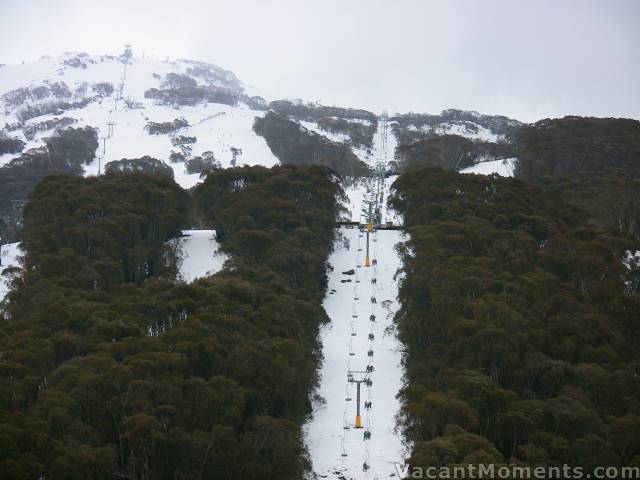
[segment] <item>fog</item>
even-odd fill
[[[291,98],[394,112],[437,112],[446,108],[459,108],[509,116],[525,121],[568,115],[616,116],[640,118],[640,2],[633,0],[538,0],[534,1],[498,0],[473,1],[363,0],[146,1],[0,0],[3,27],[0,31],[0,63],[13,64],[70,51],[97,53],[121,53],[125,41],[133,44],[134,55],[161,58],[191,58],[211,62],[234,71],[243,82],[253,86],[268,99]]]

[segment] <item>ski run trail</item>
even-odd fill
[[[219,250],[219,245],[216,239],[216,234],[215,230],[182,230],[183,236],[178,239],[179,245],[179,255],[178,278],[188,283],[192,282],[200,278],[212,275],[221,270],[227,257],[223,252]]]
[[[312,463],[311,479],[347,480],[399,478],[397,470],[404,463],[405,451],[401,437],[396,431],[396,419],[400,406],[397,396],[403,383],[402,348],[395,334],[394,317],[398,309],[398,278],[402,265],[396,246],[406,240],[404,232],[397,230],[374,230],[369,236],[371,266],[366,266],[367,232],[358,228],[339,228],[330,259],[328,291],[323,305],[331,321],[321,329],[323,360],[320,372],[319,400],[315,400],[313,416],[304,429],[306,443]],[[351,221],[358,221],[362,225],[367,223],[366,199],[377,198],[383,222],[402,224],[396,213],[385,206],[394,177],[389,177],[378,190],[375,179],[361,179],[345,189],[347,195]],[[374,142],[371,158],[385,163],[387,151],[395,151],[395,137],[379,126]],[[349,381],[349,372],[352,380],[368,380],[360,384],[360,425],[356,426],[358,405],[357,384]]]
[[[401,437],[395,431],[395,417],[400,407],[397,395],[402,385],[403,374],[401,346],[396,338],[393,320],[399,306],[397,299],[398,284],[396,276],[402,263],[394,247],[405,239],[403,232],[396,230],[375,230],[370,236],[372,266],[365,267],[366,233],[356,228],[340,228],[329,263],[334,268],[329,273],[328,293],[323,306],[332,321],[321,330],[324,360],[321,370],[321,381],[318,393],[324,400],[316,406],[313,418],[305,427],[305,435],[313,466],[313,479],[379,479],[397,476],[396,464],[402,464],[404,459]],[[368,376],[372,383],[361,385],[361,428],[355,428],[357,405],[357,387],[346,379],[349,371],[366,371],[368,367],[374,369]],[[385,183],[384,195],[386,199],[390,181]],[[365,435],[371,433],[370,439],[365,440]]]

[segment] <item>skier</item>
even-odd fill
[[[370,467],[369,466],[367,462],[365,461],[363,464],[363,471],[366,472],[368,471]]]
[[[374,350],[369,350],[368,352],[368,356],[371,357],[373,357],[374,352],[372,351]]]
[[[370,410],[372,407],[372,402],[370,401],[365,401],[364,404],[364,406],[366,410]]]
[[[371,333],[368,335],[368,339],[372,341],[375,339],[373,338],[375,338],[373,333]]]
[[[371,303],[375,304],[377,303],[376,298],[377,297],[371,297]]]
[[[369,440],[371,437],[371,432],[367,430],[366,430],[363,435],[364,439],[365,440]]]
[[[371,284],[375,284],[373,285],[377,284],[377,280],[376,278],[372,278],[371,280]]]
[[[374,314],[370,315],[370,320],[371,322],[375,322],[376,320],[376,318]]]

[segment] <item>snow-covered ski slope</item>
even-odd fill
[[[180,279],[188,283],[200,278],[207,276],[211,276],[221,270],[227,258],[226,254],[219,250],[219,245],[216,239],[214,230],[183,230],[183,236],[178,241],[180,258],[178,275]]]
[[[214,86],[240,95],[245,88],[233,74],[213,65],[185,60],[169,61],[133,58],[126,68],[119,57],[65,54],[54,58],[43,58],[37,61],[20,65],[0,67],[0,97],[25,87],[32,89],[18,106],[8,104],[5,97],[0,103],[0,126],[17,125],[20,111],[29,106],[37,106],[62,99],[69,103],[91,100],[86,105],[28,119],[21,128],[13,128],[7,133],[26,142],[25,150],[43,145],[43,139],[53,133],[54,128],[38,131],[33,139],[26,138],[23,128],[47,121],[67,117],[77,120],[70,127],[92,126],[99,129],[99,138],[108,137],[108,122],[115,123],[112,137],[107,140],[101,165],[124,158],[137,158],[147,155],[164,161],[173,168],[176,181],[188,189],[199,181],[199,174],[188,174],[184,163],[173,163],[169,161],[170,152],[180,150],[171,144],[171,136],[195,136],[197,141],[190,145],[192,158],[206,151],[212,152],[223,168],[230,166],[234,157],[233,149],[240,149],[235,153],[235,164],[274,166],[278,162],[263,138],[254,133],[252,126],[255,118],[264,115],[264,111],[252,109],[242,102],[234,106],[215,103],[205,103],[177,108],[169,105],[158,105],[156,100],[145,98],[145,92],[152,88],[160,88],[168,73],[184,74],[189,72],[202,85]],[[183,117],[190,125],[171,135],[149,135],[145,129],[147,122],[167,122]],[[50,86],[63,81],[70,93],[57,97],[48,95],[38,99],[33,89]],[[112,84],[116,91],[107,96],[98,95],[97,84],[105,82]],[[85,169],[88,175],[97,175],[99,166],[97,159]],[[0,155],[0,167],[19,155]],[[193,68],[204,68],[208,73],[202,78],[193,73]],[[116,101],[117,91],[124,77],[122,100]],[[103,155],[102,139],[96,154]]]
[[[178,278],[188,283],[203,277],[213,275],[222,269],[227,258],[226,254],[219,250],[219,245],[215,238],[215,230],[183,230],[183,237],[178,239],[180,260],[179,261]],[[1,260],[0,273],[0,303],[4,300],[10,288],[8,275],[2,275],[5,269],[20,266],[19,257],[24,254],[18,243],[0,245]]]
[[[366,234],[356,229],[344,228],[341,232],[329,261],[333,268],[329,278],[329,292],[323,305],[332,321],[321,332],[324,358],[321,373],[320,395],[326,403],[318,405],[313,418],[306,427],[306,440],[312,461],[315,478],[340,479],[382,479],[397,474],[396,465],[404,462],[402,438],[395,431],[395,417],[400,408],[397,396],[403,380],[402,348],[395,335],[393,318],[399,307],[397,299],[398,285],[395,276],[401,266],[395,247],[403,238],[403,231],[381,231],[371,234],[371,252],[378,265],[364,267]],[[361,402],[362,428],[355,428],[356,406],[356,386],[347,382],[348,370],[366,371],[368,365],[374,369],[370,374],[371,386],[361,385]],[[370,439],[364,440],[365,432],[371,432]],[[365,402],[371,402],[371,408],[365,408]]]
[[[469,174],[478,174],[485,175],[496,174],[505,177],[513,177],[517,158],[508,158],[510,159],[488,161],[479,163],[461,170],[460,173]]]
[[[380,479],[397,476],[396,466],[404,463],[404,450],[401,436],[395,432],[396,416],[400,407],[397,395],[403,382],[402,348],[395,334],[394,316],[400,307],[397,300],[398,284],[397,274],[401,268],[401,260],[395,248],[404,238],[404,233],[397,230],[378,230],[370,235],[370,257],[376,261],[368,268],[365,263],[366,247],[366,233],[358,229],[340,228],[329,263],[334,268],[329,273],[329,289],[323,305],[332,322],[322,328],[323,362],[320,373],[320,387],[318,393],[324,401],[316,404],[313,417],[305,427],[305,438],[312,462],[312,478],[341,480]],[[366,223],[365,198],[376,194],[376,179],[358,179],[345,189],[348,200],[349,220]],[[371,154],[361,158],[374,168],[377,161],[386,162],[395,149],[395,139],[392,133],[385,140],[379,127]],[[356,428],[357,398],[357,386],[348,381],[348,371],[364,371],[371,384],[361,384],[360,412],[362,428]],[[394,176],[383,180],[381,210],[382,222],[401,223],[397,215],[385,205]],[[371,436],[365,440],[365,432]]]
[[[4,300],[9,290],[10,277],[8,275],[4,275],[3,272],[7,269],[20,266],[19,257],[23,254],[19,243],[13,243],[9,244],[4,244],[0,245],[0,256],[1,260],[0,271],[0,304]]]
[[[409,125],[409,130],[419,131],[426,134],[432,134],[440,136],[445,135],[459,135],[474,140],[493,142],[504,141],[504,136],[495,133],[483,126],[476,124],[472,124],[473,128],[469,127],[468,122],[453,122],[446,122],[436,126],[426,125],[418,127],[414,125]]]

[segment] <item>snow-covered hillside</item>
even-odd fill
[[[9,270],[20,266],[19,261],[19,257],[23,254],[19,243],[13,243],[0,245],[0,257],[1,261],[0,268],[0,302],[1,304],[9,290],[11,278],[9,274]]]
[[[504,136],[496,133],[489,129],[480,125],[474,124],[467,122],[445,122],[435,126],[427,125],[416,126],[412,124],[408,126],[408,130],[422,133],[426,136],[457,135],[465,137],[474,140],[496,142],[504,140]]]
[[[179,240],[179,278],[188,283],[200,278],[212,275],[221,270],[227,257],[223,252],[219,251],[219,245],[216,239],[214,230],[183,230],[183,236]]]
[[[252,130],[254,117],[264,115],[244,92],[242,84],[232,73],[210,64],[186,60],[168,61],[133,58],[126,62],[120,57],[65,54],[60,56],[0,69],[0,125],[4,125],[4,133],[26,142],[25,150],[43,145],[43,139],[52,134],[57,124],[72,127],[90,126],[99,129],[100,146],[95,155],[104,157],[101,161],[97,159],[86,168],[86,174],[93,175],[108,162],[125,158],[137,158],[147,155],[164,161],[173,168],[176,180],[185,187],[192,187],[199,179],[199,173],[188,173],[184,161],[170,162],[172,151],[183,161],[211,151],[221,166],[249,164],[271,166],[279,163],[262,138]],[[184,118],[188,125],[169,134],[151,135],[144,129],[149,122],[170,122],[177,118]],[[192,83],[216,101],[196,101],[191,98],[193,88]],[[183,104],[167,100],[167,85],[173,86]],[[15,158],[16,154],[0,155],[0,166]],[[186,137],[188,143],[181,142],[180,137]],[[147,94],[155,88],[156,95]]]
[[[496,174],[505,177],[513,177],[514,175],[515,165],[517,160],[515,157],[503,160],[495,160],[478,163],[470,167],[460,170],[460,173],[471,174],[478,174],[485,175]]]

